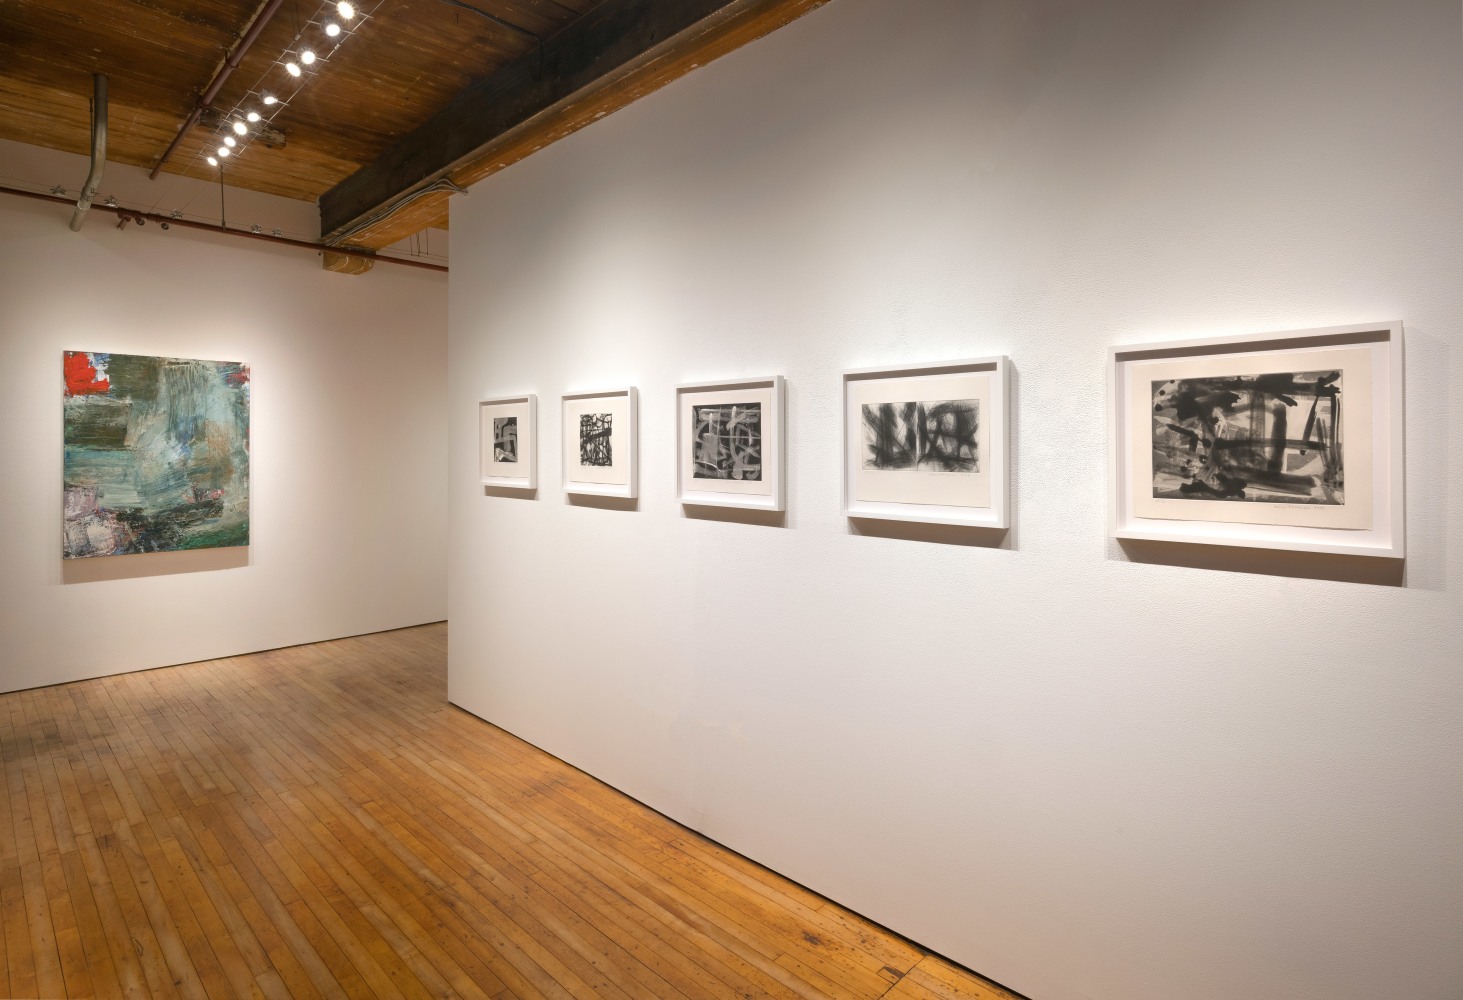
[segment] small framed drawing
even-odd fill
[[[637,454],[638,420],[637,389],[632,387],[596,392],[567,394],[562,397],[563,487],[566,493],[633,498],[637,496]]]
[[[1008,359],[1000,357],[848,371],[843,374],[843,506],[846,517],[892,519],[998,529],[1008,528]]]
[[[1115,537],[1402,558],[1404,545],[1403,332],[1399,321],[1245,336],[1110,347],[1110,520]]]
[[[529,394],[479,400],[480,459],[480,478],[483,485],[504,488],[532,490],[536,488],[536,395]]]
[[[712,505],[779,511],[785,510],[783,424],[785,381],[781,375],[763,378],[686,384],[676,387],[677,499],[683,504]]]

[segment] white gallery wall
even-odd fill
[[[1463,984],[1463,271],[1463,13],[1457,0],[1109,0],[838,0],[489,179],[453,203],[450,308],[451,700],[781,872],[1038,1000],[1457,999]],[[1407,562],[1115,542],[1106,536],[1105,349],[1111,344],[1395,320],[1406,322]],[[839,512],[839,372],[848,367],[1004,354],[1013,360],[1014,529],[996,544],[947,531],[851,526]],[[674,387],[678,382],[776,374],[788,377],[789,509],[782,522],[689,514],[674,503]],[[567,501],[560,491],[560,393],[626,384],[641,389],[641,499],[634,506]],[[477,479],[477,398],[539,393],[541,486],[535,498],[485,493]]]
[[[115,215],[93,210],[79,234],[69,231],[69,207],[4,195],[0,200],[0,398],[0,692],[435,621],[445,617],[446,485],[446,279],[442,274],[383,264],[361,277],[324,272],[312,253],[175,227],[164,233],[154,224],[117,231]],[[251,367],[251,544],[246,547],[62,561],[62,356],[65,349],[241,361]],[[217,215],[218,186],[169,176],[150,187],[142,170],[109,163],[101,187],[127,205]],[[0,173],[9,184],[81,186],[87,158],[5,142],[0,145]],[[306,233],[319,224],[314,205],[229,189],[232,220]]]

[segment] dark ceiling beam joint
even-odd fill
[[[444,110],[387,149],[374,161],[321,195],[322,234],[337,237],[402,198],[449,175],[494,141],[581,92],[647,58],[680,35],[766,0],[606,0],[546,40],[540,60],[526,55],[460,91]]]
[[[540,75],[544,67],[544,38],[536,32],[507,20],[497,15],[459,0],[440,0],[448,5],[475,13],[492,22],[535,40],[538,50]]]
[[[459,0],[441,0],[443,3],[475,13],[492,22],[523,35],[533,38],[542,46],[543,40],[542,36],[532,30],[516,24],[492,13]]]

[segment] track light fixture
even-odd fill
[[[289,49],[285,50],[250,92],[248,103],[256,105],[252,108],[236,106],[232,113],[223,119],[222,142],[213,155],[202,154],[211,166],[219,167],[219,159],[229,156],[231,150],[241,154],[244,146],[260,136],[271,134],[266,127],[304,83],[305,69],[327,60],[352,32],[345,23],[354,21],[358,15],[356,3],[345,0],[318,0],[321,5],[317,13],[305,23],[318,29],[331,42],[322,44],[321,52],[298,45],[307,40],[306,29],[297,29]],[[295,82],[281,88],[283,95],[256,89],[275,71],[273,66],[281,66]],[[382,0],[377,0],[369,7],[376,8]],[[370,14],[362,14],[362,19],[369,19]]]

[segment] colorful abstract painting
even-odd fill
[[[73,558],[248,545],[249,541],[249,368],[236,363],[88,352],[64,353],[64,558]]]

